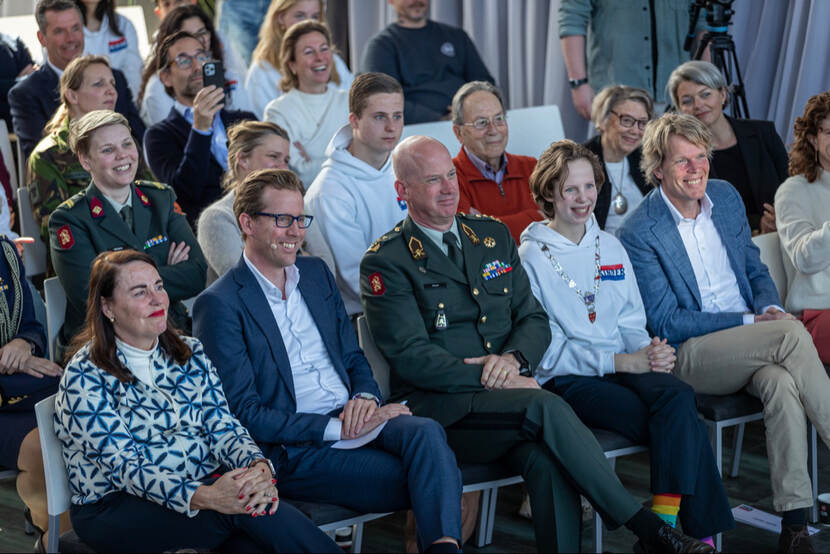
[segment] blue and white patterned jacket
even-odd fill
[[[80,505],[96,502],[110,492],[123,491],[193,517],[199,512],[190,508],[191,498],[203,479],[222,466],[229,468],[243,467],[264,456],[246,430],[230,412],[217,372],[205,354],[201,342],[192,337],[182,337],[193,352],[191,359],[182,367],[158,346],[152,358],[154,387],[138,381],[124,384],[89,360],[89,344],[85,345],[70,361],[61,380],[56,400],[55,428],[63,447],[63,456],[67,469],[73,504]],[[126,367],[126,357],[118,350],[118,356]]]

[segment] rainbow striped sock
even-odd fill
[[[681,495],[677,494],[654,494],[653,501],[651,510],[659,517],[672,527],[676,526],[677,517],[679,510],[681,499]]]
[[[709,545],[713,548],[715,548],[715,546],[714,541],[712,536],[708,536],[710,537],[701,538],[700,540],[705,543]]]

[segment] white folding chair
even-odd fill
[[[459,152],[461,145],[454,134],[451,121],[437,121],[433,122],[405,125],[401,136],[401,140],[408,137],[418,135],[422,135],[434,138],[443,144],[448,150],[453,157]]]
[[[40,230],[39,226],[35,221],[31,206],[28,187],[21,187],[17,189],[18,209],[18,216],[20,223],[20,235],[34,238],[34,243],[25,247],[24,263],[27,276],[31,278],[34,275],[42,274],[46,272],[46,246],[40,236]]]
[[[135,6],[120,6],[116,8],[118,14],[127,18],[133,23],[137,34],[138,42],[138,49],[142,59],[146,59],[150,51],[146,22],[142,6],[139,5]]]
[[[777,232],[772,233],[767,233],[756,236],[751,239],[759,249],[761,260],[767,267],[779,294],[781,301],[785,302],[787,293],[788,281],[787,274],[785,268],[783,254],[781,250],[779,237]]]
[[[44,280],[44,287],[47,316],[47,336],[49,356],[52,361],[61,365],[61,361],[55,359],[56,339],[58,333],[64,321],[66,305],[66,296],[58,277],[52,277]]]
[[[14,37],[19,37],[31,54],[34,62],[41,63],[43,49],[38,40],[37,35],[38,28],[37,23],[32,11],[28,15],[24,15],[0,17],[0,32],[10,35]],[[12,4],[17,3],[13,1]]]
[[[70,508],[71,495],[66,470],[62,456],[62,447],[54,429],[55,400],[56,394],[42,400],[35,405],[35,410],[43,459],[47,493],[47,504],[49,520],[48,525],[47,553],[55,553],[59,551],[60,527],[60,515]]]
[[[13,191],[22,185],[22,181],[26,179],[22,175],[18,180],[18,172],[16,167],[10,140],[9,133],[5,120],[0,119],[0,154],[2,154],[2,159],[5,166],[10,175],[11,185]]]
[[[557,105],[546,105],[523,108],[507,110],[507,117],[509,128],[509,137],[506,150],[510,153],[538,158],[551,143],[566,138],[559,109]]]

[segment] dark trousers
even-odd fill
[[[211,510],[202,510],[193,518],[155,503],[124,492],[108,494],[96,503],[79,506],[71,505],[70,515],[74,530],[80,539],[97,552],[152,552],[173,551],[184,548],[213,550],[238,537],[229,551],[284,552],[341,552],[334,542],[297,509],[282,501],[273,516],[227,515]]]
[[[461,540],[461,524],[460,503],[462,484],[455,457],[447,444],[443,428],[435,420],[413,416],[400,416],[388,421],[378,438],[368,445],[352,450],[343,450],[314,446],[287,446],[285,458],[279,460],[278,485],[281,494],[288,498],[341,505],[360,512],[385,512],[412,508],[416,519],[420,546],[426,547],[439,538],[446,536]]]
[[[486,391],[474,394],[469,415],[447,428],[448,440],[460,462],[487,463],[502,459],[523,476],[530,496],[537,546],[540,552],[579,552],[581,513],[579,494],[584,495],[603,516],[609,527],[613,528],[626,522],[640,510],[641,506],[624,488],[608,462],[594,436],[561,398],[547,391],[522,389]]]
[[[683,495],[678,517],[685,533],[695,537],[704,537],[733,528],[734,522],[721,478],[718,472],[705,427],[697,413],[694,390],[671,374],[661,373],[629,374],[620,373],[603,377],[571,376],[557,377],[545,384],[545,388],[558,394],[569,403],[581,420],[590,427],[604,429],[618,433],[635,442],[649,446],[651,473],[651,489],[654,494],[669,493]]]

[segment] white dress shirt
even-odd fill
[[[318,329],[301,293],[297,289],[300,278],[299,269],[294,265],[286,267],[285,300],[281,290],[260,273],[243,252],[243,259],[257,280],[267,300],[280,332],[290,362],[298,413],[327,414],[336,409],[342,408],[349,400],[348,390],[334,367]],[[335,441],[340,439],[342,422],[337,418],[331,418],[324,432],[324,441]]]
[[[695,219],[684,217],[671,202],[660,186],[660,193],[676,224],[693,269],[701,297],[702,311],[711,313],[730,312],[744,312],[743,321],[744,325],[754,323],[754,316],[742,296],[725,247],[711,217],[713,204],[707,193],[700,202],[701,210]]]

